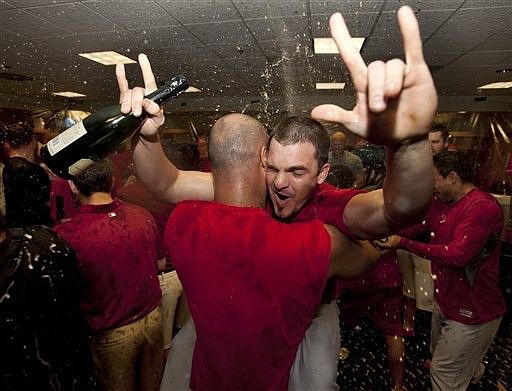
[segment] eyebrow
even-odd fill
[[[298,165],[294,166],[290,166],[283,171],[290,172],[296,171],[300,170],[309,171],[308,168],[302,165]],[[278,169],[272,164],[267,164],[267,168],[276,169]]]

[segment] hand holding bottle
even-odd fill
[[[144,109],[149,116],[139,131],[142,136],[149,138],[157,137],[158,130],[163,124],[165,120],[163,109],[157,104],[149,99],[145,99],[144,96],[150,93],[157,89],[156,81],[149,60],[145,54],[139,54],[138,58],[144,81],[145,87],[135,87],[130,89],[126,78],[125,69],[123,64],[117,64],[116,69],[116,76],[120,92],[121,113],[126,114],[132,111],[135,116],[141,116]]]

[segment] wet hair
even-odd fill
[[[444,179],[451,171],[455,172],[459,176],[463,183],[468,183],[473,181],[474,176],[474,172],[469,161],[467,157],[463,152],[457,151],[445,151],[433,156],[435,166],[439,172]]]
[[[310,143],[314,146],[315,152],[315,158],[317,159],[319,170],[328,161],[330,146],[330,138],[327,131],[320,122],[309,118],[303,117],[292,116],[283,121],[276,126],[270,134],[269,142],[269,146],[272,139],[274,139],[282,145],[289,145],[299,143]]]
[[[74,177],[72,181],[82,195],[89,197],[94,193],[101,192],[106,193],[110,193],[113,185],[113,175],[114,171],[112,163],[108,160],[101,160],[84,169],[81,173]]]
[[[429,132],[432,133],[437,132],[441,132],[442,134],[442,138],[445,142],[450,137],[449,133],[445,124],[440,122],[434,122],[433,124],[432,122],[431,128]]]
[[[4,134],[2,138],[13,148],[18,148],[22,146],[30,144],[34,139],[34,131],[32,125],[26,122],[17,122],[19,123],[12,124],[5,127],[2,132]]]

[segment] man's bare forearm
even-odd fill
[[[419,222],[428,209],[433,193],[434,186],[433,163],[429,142],[427,138],[409,143],[402,143],[397,146],[387,148],[387,174],[385,180],[383,190],[385,216],[393,229],[406,227]]]

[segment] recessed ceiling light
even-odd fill
[[[491,83],[477,87],[477,89],[504,89],[511,88],[512,86],[512,81],[508,82],[497,82]]]
[[[66,92],[57,92],[51,93],[54,95],[66,97],[70,98],[81,97],[85,97],[86,95],[74,92],[70,92],[68,91]]]
[[[345,85],[345,83],[316,83],[316,89],[344,89]]]
[[[106,51],[102,52],[79,53],[78,55],[99,63],[105,65],[115,65],[119,63],[126,64],[136,63],[136,61],[114,51]]]
[[[193,86],[189,86],[185,92],[188,93],[202,92],[203,91]]]
[[[335,42],[333,38],[314,38],[314,54],[332,54],[339,53],[338,49]],[[354,46],[359,52],[363,45],[366,38],[360,38],[356,37],[351,39]]]

